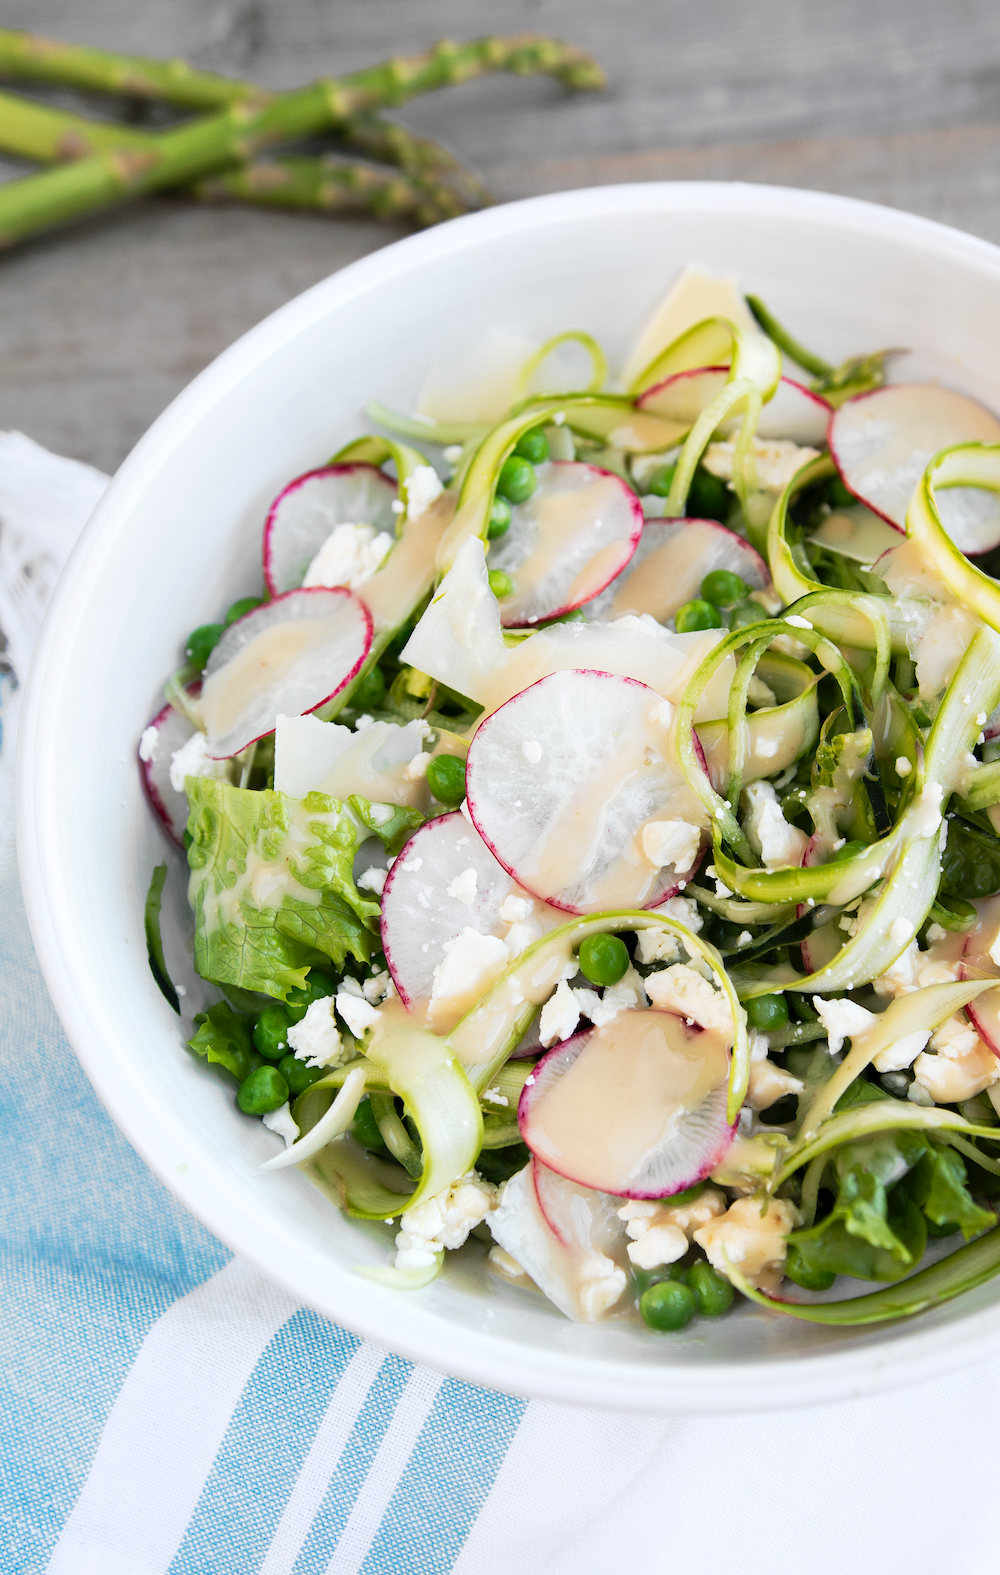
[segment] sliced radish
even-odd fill
[[[500,604],[505,627],[525,627],[565,613],[591,601],[618,575],[633,555],[643,528],[642,508],[637,497],[619,477],[590,465],[574,462],[551,462],[538,467],[538,488],[528,501],[513,508],[509,529],[490,549],[489,568],[506,572],[515,582],[515,592]]]
[[[772,399],[763,407],[756,435],[763,439],[788,439],[799,445],[817,446],[824,444],[832,407],[823,399],[793,380],[782,378]],[[729,368],[697,369],[678,373],[645,392],[637,402],[639,407],[691,425],[728,382]],[[720,430],[737,429],[740,423],[739,418],[722,424]]]
[[[962,976],[968,978],[1000,977],[1000,967],[994,959],[994,951],[1000,956],[1000,896],[975,903],[979,916],[978,921],[966,938],[962,962]],[[1000,1057],[1000,984],[997,989],[987,991],[966,1005],[965,1011],[979,1035],[994,1053]]]
[[[382,895],[381,935],[387,962],[400,997],[410,1010],[426,1004],[428,1021],[434,1029],[452,1026],[526,945],[566,921],[561,910],[536,901],[518,887],[460,811],[434,818],[413,834],[393,864]],[[477,937],[491,938],[504,944],[489,946],[478,944]],[[502,918],[501,913],[508,898],[515,898]],[[460,948],[446,967],[452,947]]]
[[[674,710],[642,682],[604,672],[569,670],[543,678],[498,708],[480,727],[470,746],[467,769],[468,808],[477,828],[504,868],[537,897],[573,913],[658,904],[677,890],[677,877],[690,871],[699,859],[698,835],[705,822],[699,801],[687,786],[676,758]],[[671,834],[690,845],[670,863],[654,863],[656,845],[664,845]],[[654,831],[652,823],[670,822],[673,833]]]
[[[265,581],[272,596],[301,586],[310,563],[338,524],[369,524],[379,531],[395,532],[395,515],[391,507],[397,492],[395,483],[374,466],[363,464],[343,464],[313,470],[291,481],[273,502],[265,522],[263,538],[263,567]]]
[[[1000,442],[1000,422],[990,411],[964,394],[932,384],[905,384],[879,388],[848,401],[831,417],[828,436],[830,450],[845,484],[861,502],[902,531],[911,497],[929,460],[941,449],[962,442]],[[943,524],[957,548],[966,554],[979,554],[1000,546],[1000,497],[983,489],[958,487],[936,493]]]
[[[575,1182],[613,1195],[641,1198],[666,1196],[695,1184],[709,1174],[731,1142],[735,1128],[726,1119],[730,1038],[669,1012],[652,1010],[622,1010],[607,1024],[577,1034],[545,1054],[526,1083],[518,1106],[518,1122],[524,1141],[544,1165]]]
[[[169,777],[173,756],[198,731],[181,711],[168,704],[152,719],[142,733],[138,752],[143,785],[149,802],[171,839],[179,846],[183,847],[183,834],[188,816],[188,805],[185,793],[174,788]],[[200,681],[189,686],[188,693],[195,697],[201,690]]]
[[[293,590],[251,611],[226,629],[206,664],[201,701],[210,754],[217,758],[232,756],[274,730],[278,715],[294,716],[313,711],[333,696],[356,675],[370,650],[373,620],[364,604],[348,590],[317,588]]]
[[[627,1237],[624,1224],[616,1218],[613,1201],[590,1189],[574,1186],[533,1162],[506,1182],[497,1208],[488,1215],[489,1228],[496,1242],[516,1260],[547,1298],[566,1316],[578,1322],[595,1322],[620,1304],[628,1283]]]
[[[762,589],[771,584],[766,562],[747,541],[715,521],[689,519],[653,518],[646,521],[636,551],[625,573],[590,606],[590,616],[612,620],[627,614],[650,614],[665,624],[683,604],[699,596],[701,583],[707,573],[724,568],[740,576],[751,588]]]

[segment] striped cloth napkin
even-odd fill
[[[0,856],[0,1084],[3,1397],[0,1412],[0,1570],[5,1575],[575,1575],[738,1566],[745,1575],[807,1567],[811,1575],[970,1572],[994,1568],[995,1419],[1000,1412],[1000,1359],[904,1392],[811,1409],[720,1417],[650,1418],[572,1410],[477,1388],[416,1366],[313,1313],[227,1250],[178,1206],[109,1122],[73,1057],[36,966],[11,859]],[[8,782],[17,696],[46,592],[105,479],[16,435],[0,436],[0,623],[8,637],[0,684],[0,788]]]

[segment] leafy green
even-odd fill
[[[154,869],[146,898],[144,912],[144,925],[149,965],[155,981],[164,997],[175,1012],[180,1013],[179,1000],[166,968],[163,951],[160,923],[162,897],[167,871],[165,862]]]
[[[952,1225],[961,1228],[966,1240],[993,1225],[997,1222],[992,1211],[983,1209],[974,1202],[967,1185],[966,1167],[963,1158],[951,1147],[931,1144],[907,1179],[907,1192],[935,1226]]]
[[[899,1279],[924,1253],[928,1229],[920,1209],[897,1187],[888,1196],[882,1182],[860,1166],[843,1177],[834,1210],[810,1230],[793,1233],[788,1241],[796,1247],[807,1270],[881,1281]]]
[[[304,987],[308,967],[332,962],[341,969],[348,956],[365,962],[375,942],[369,922],[379,911],[378,904],[364,898],[353,883],[352,868],[358,837],[356,821],[339,801],[317,792],[297,801],[273,790],[251,791],[203,777],[189,779],[189,896],[195,917],[195,965],[201,976],[223,986],[258,992],[284,1000],[290,989]]]
[[[252,1025],[246,1018],[237,1013],[225,1002],[219,1002],[203,1014],[198,1014],[195,1019],[197,1030],[188,1043],[190,1048],[213,1064],[219,1064],[241,1083],[260,1059],[252,1049]]]
[[[389,856],[397,856],[412,833],[423,825],[426,817],[419,811],[408,806],[378,804],[373,806],[371,801],[359,795],[352,795],[348,800],[349,806],[370,832],[381,840]],[[385,810],[390,810],[391,814],[385,818]]]
[[[948,838],[942,858],[941,891],[949,896],[975,900],[1000,892],[1000,839],[959,816],[950,816],[948,820]]]

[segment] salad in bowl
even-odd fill
[[[534,345],[487,334],[458,367],[431,369],[416,414],[370,405],[372,429],[281,489],[262,522],[262,588],[183,636],[186,653],[137,749],[147,797],[165,835],[187,854],[188,946],[160,931],[167,862],[154,871],[145,910],[149,959],[163,994],[190,1024],[189,1050],[230,1083],[239,1110],[275,1134],[271,1170],[297,1165],[338,1207],[384,1231],[386,1263],[359,1271],[408,1292],[424,1288],[473,1234],[488,1245],[481,1271],[581,1323],[628,1318],[669,1333],[750,1299],[779,1315],[850,1327],[916,1314],[1000,1272],[1000,865],[1000,420],[972,397],[936,382],[891,382],[896,351],[867,347],[837,367],[810,351],[734,280],[684,268],[614,374],[598,342],[574,326]]]

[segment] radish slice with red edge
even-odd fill
[[[141,735],[138,752],[142,782],[149,802],[171,840],[179,847],[183,847],[183,833],[188,819],[188,806],[185,793],[174,788],[169,777],[174,754],[192,738],[197,730],[182,712],[168,703],[151,720]],[[201,684],[199,680],[186,690],[194,698],[200,693]]]
[[[274,730],[278,715],[294,716],[313,711],[337,694],[359,671],[371,646],[372,619],[365,605],[348,590],[319,588],[292,590],[252,610],[227,628],[206,663],[201,699],[210,755],[217,758],[230,757]]]
[[[762,439],[786,439],[800,445],[819,446],[824,445],[832,407],[823,398],[791,379],[782,378],[771,400],[763,407],[755,435]],[[691,425],[728,382],[729,368],[701,368],[678,373],[646,391],[637,402],[639,407]],[[740,422],[739,418],[721,423],[720,432],[738,429]]]
[[[591,1190],[569,1183],[533,1162],[507,1180],[497,1208],[486,1219],[495,1241],[516,1260],[541,1291],[564,1315],[577,1322],[595,1322],[620,1305],[629,1281],[626,1230],[615,1214],[615,1201]]]
[[[412,835],[393,864],[382,894],[381,938],[388,966],[402,1002],[410,1009],[430,1001],[428,1019],[436,1029],[462,1015],[526,945],[565,922],[565,914],[522,893],[463,814],[457,810],[428,822]],[[441,993],[449,978],[447,970],[434,979],[454,944],[462,948],[455,962],[455,974],[462,987],[457,992]],[[462,940],[467,930],[502,941],[507,951]],[[510,896],[516,917],[500,918],[501,910]]]
[[[900,531],[904,530],[906,514],[912,495],[930,459],[944,447],[965,442],[1000,443],[1000,420],[977,401],[954,390],[931,384],[902,384],[875,389],[846,402],[831,417],[828,434],[830,450],[846,487],[862,502]],[[1000,546],[1000,497],[984,489],[958,487],[939,490],[935,495],[944,527],[958,550],[973,556]]]
[[[592,617],[612,620],[628,614],[650,614],[664,624],[686,603],[699,597],[702,581],[708,573],[724,568],[738,575],[751,589],[763,589],[771,584],[766,562],[747,541],[716,521],[654,517],[646,520],[638,546],[626,572],[588,609]]]
[[[514,594],[501,600],[501,623],[509,628],[527,627],[566,613],[591,601],[618,575],[632,557],[644,526],[639,499],[619,477],[589,464],[557,461],[538,466],[538,488],[527,501],[512,508],[509,530],[490,546],[488,568],[505,572],[514,580]]]
[[[263,568],[265,582],[272,597],[301,586],[310,564],[338,524],[364,524],[395,535],[396,517],[391,506],[397,495],[396,484],[373,465],[357,463],[328,466],[308,472],[290,482],[272,503],[263,530]]]
[[[678,890],[678,877],[691,873],[700,857],[699,839],[705,816],[699,801],[687,786],[677,760],[674,709],[653,690],[636,680],[600,671],[568,670],[546,676],[499,707],[479,728],[470,745],[467,766],[468,809],[479,832],[504,868],[529,892],[559,908],[578,913],[656,905]],[[671,863],[654,863],[655,852],[673,837],[679,838],[679,851]]]
[[[700,1026],[669,1011],[623,1009],[609,1023],[581,1032],[553,1048],[537,1065],[525,1085],[518,1105],[518,1122],[523,1140],[543,1164],[577,1184],[620,1197],[657,1198],[683,1190],[708,1176],[728,1148],[736,1127],[726,1120],[730,1035]]]
[[[1000,980],[1000,967],[994,959],[993,951],[1000,955],[1000,896],[975,903],[980,918],[965,939],[965,947],[962,959],[962,977],[967,978],[987,978],[995,975]],[[996,1055],[1000,1057],[1000,982],[997,989],[984,992],[966,1005],[965,1012],[981,1038]]]

